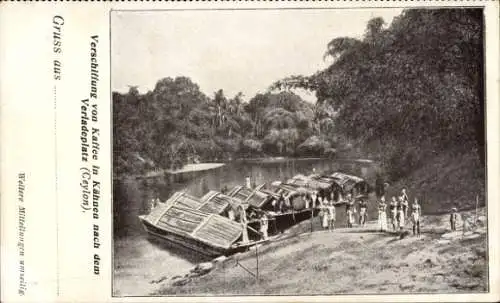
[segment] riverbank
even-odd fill
[[[484,207],[479,212],[479,221],[478,228],[463,235],[462,231],[450,232],[448,224],[448,216],[423,216],[422,221],[422,237],[408,236],[400,240],[399,235],[389,232],[383,233],[376,231],[376,222],[370,221],[366,228],[338,229],[332,232],[318,231],[309,233],[309,222],[304,222],[288,231],[283,240],[259,247],[259,281],[235,263],[240,262],[251,271],[256,272],[255,250],[232,256],[222,262],[216,264],[213,270],[206,275],[192,278],[182,283],[167,279],[157,285],[157,290],[151,293],[155,295],[288,295],[339,294],[442,293],[483,292],[488,289],[487,280],[486,218]],[[466,212],[463,217],[472,217],[473,212]]]
[[[420,238],[409,236],[400,240],[397,234],[377,232],[374,220],[365,228],[339,229],[334,232],[319,231],[311,233],[309,220],[285,232],[284,239],[259,248],[259,272],[260,278],[258,282],[240,267],[235,265],[236,260],[255,272],[255,250],[230,257],[223,263],[216,265],[214,270],[207,275],[191,279],[184,285],[174,286],[169,278],[157,284],[156,289],[150,293],[157,295],[239,295],[272,294],[276,295],[295,294],[300,295],[358,293],[443,293],[482,292],[488,289],[486,214],[484,195],[484,171],[477,156],[473,152],[461,154],[443,154],[427,160],[426,164],[405,178],[390,185],[387,195],[397,194],[403,186],[407,188],[411,198],[416,197],[420,200],[424,214],[422,221],[422,234]],[[448,211],[454,206],[458,207],[464,220],[472,221],[476,214],[476,195],[478,200],[480,224],[476,230],[462,233],[462,220],[458,232],[450,232]],[[315,218],[315,231],[319,224]]]

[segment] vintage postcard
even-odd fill
[[[499,3],[495,1],[441,1],[219,2],[118,2],[0,3],[1,196],[2,302],[208,302],[457,301],[500,301],[499,278],[499,122]]]

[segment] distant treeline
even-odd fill
[[[410,9],[395,18],[388,28],[384,27],[384,19],[376,18],[369,21],[362,40],[348,37],[334,38],[327,46],[326,57],[334,57],[334,62],[328,68],[310,76],[293,76],[275,83],[274,87],[278,89],[295,88],[305,88],[316,92],[318,103],[332,106],[338,115],[335,120],[336,131],[356,141],[354,146],[362,146],[364,150],[379,158],[392,179],[397,179],[408,174],[431,157],[442,152],[452,150],[457,153],[476,152],[484,165],[484,149],[485,135],[484,131],[483,56],[483,14],[481,9]]]
[[[141,94],[132,86],[127,94],[113,93],[114,157],[114,174],[135,173],[153,167],[170,168],[194,161],[223,161],[230,158],[272,155],[289,156],[329,155],[340,149],[350,148],[358,154],[378,158],[392,179],[400,178],[419,166],[429,157],[446,150],[461,152],[477,152],[484,164],[483,19],[482,9],[415,9],[405,11],[386,28],[383,18],[375,18],[369,21],[363,38],[338,37],[328,43],[325,56],[335,59],[329,67],[309,76],[292,76],[274,83],[268,93],[256,95],[247,102],[243,102],[241,93],[229,99],[221,89],[210,97],[203,94],[195,83],[185,77],[165,78],[158,81],[153,91]],[[298,88],[315,92],[318,102],[313,106],[288,90]]]
[[[177,168],[188,162],[203,161],[225,161],[236,157],[287,156],[319,156],[334,152],[332,147],[336,138],[329,135],[329,125],[321,120],[317,120],[314,105],[306,102],[294,93],[286,92],[258,94],[248,102],[243,102],[241,93],[228,99],[220,89],[211,97],[204,95],[196,84],[187,77],[165,78],[158,81],[153,91],[141,94],[132,86],[127,94],[113,93],[114,157],[114,174],[139,173],[145,169],[162,168]]]

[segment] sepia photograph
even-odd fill
[[[110,14],[110,45],[112,106],[112,297],[231,296],[312,296],[317,295],[468,294],[489,292],[487,186],[485,74],[485,25],[483,8],[330,8],[162,10],[113,10]]]

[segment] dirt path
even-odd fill
[[[311,233],[302,233],[309,229],[309,222],[304,222],[288,232],[287,239],[259,247],[259,277],[258,281],[236,264],[236,260],[252,271],[256,271],[255,250],[230,257],[207,275],[195,278],[184,286],[174,286],[168,281],[158,284],[157,290],[151,293],[158,295],[188,294],[193,295],[221,295],[280,294],[284,295],[303,294],[317,294],[422,293],[433,293],[478,292],[487,290],[487,278],[486,229],[480,226],[475,232],[468,232],[463,235],[461,231],[452,233],[447,230],[446,216],[429,216],[423,218],[423,232],[421,237],[410,236],[400,239],[396,234],[375,232],[375,222],[370,222],[366,228],[338,229],[332,232],[318,231]]]

